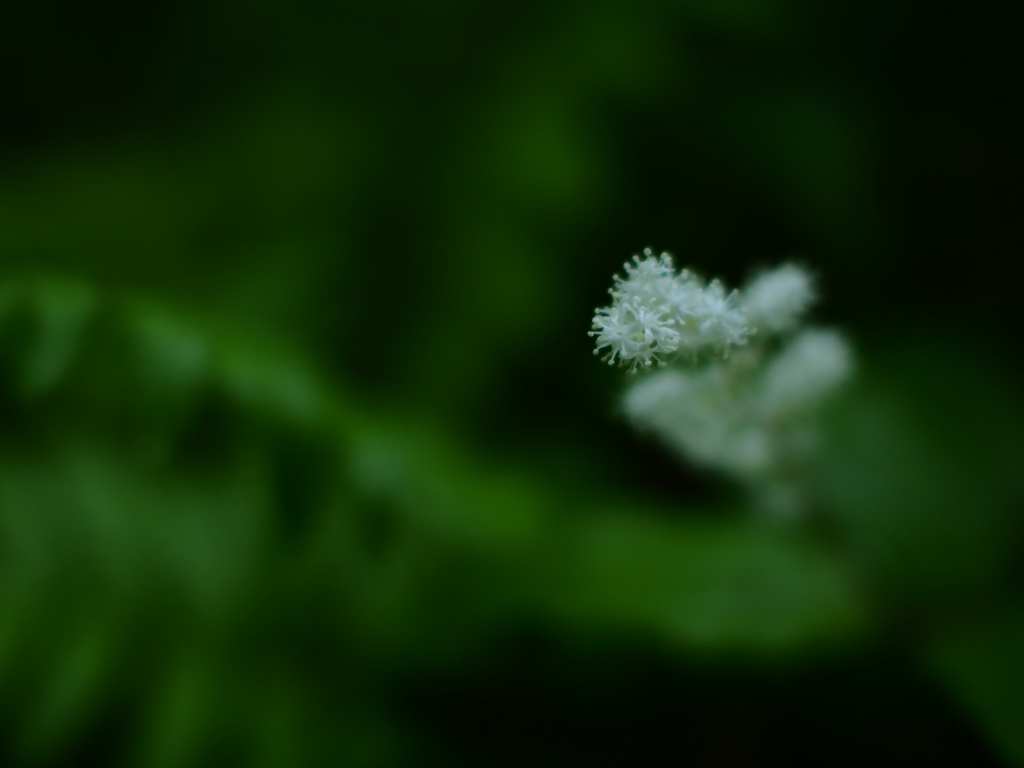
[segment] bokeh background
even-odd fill
[[[36,1],[5,8],[0,48],[0,763],[21,766],[357,766],[1024,766],[1024,406],[1020,392],[1024,223],[1024,7],[1011,3],[754,0],[257,2]],[[586,331],[619,263],[648,244],[734,284],[758,267],[795,257],[819,274],[823,300],[816,319],[847,330],[860,355],[859,379],[827,417],[827,439],[813,465],[817,509],[796,525],[759,519],[725,480],[685,467],[623,422],[615,407],[625,376],[596,363]]]

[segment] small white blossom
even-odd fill
[[[656,258],[650,248],[644,250],[645,258],[641,260],[639,256],[633,256],[633,264],[627,262],[623,265],[627,275],[627,279],[614,275],[615,287],[609,291],[616,301],[631,303],[636,302],[645,306],[657,306],[665,303],[674,281],[675,273],[670,255],[664,252]]]
[[[763,373],[758,399],[758,407],[764,414],[774,416],[813,409],[849,378],[853,371],[853,353],[848,343],[840,333],[831,329],[808,329],[801,332],[771,360]]]
[[[762,272],[744,289],[744,304],[751,324],[764,332],[778,333],[794,329],[815,298],[813,280],[806,270],[794,264],[784,264],[771,270]]]
[[[597,310],[592,334],[609,363],[631,364],[631,370],[677,360],[691,365],[691,371],[677,366],[641,379],[625,390],[623,410],[637,427],[652,432],[690,462],[728,474],[744,484],[759,507],[779,517],[796,516],[810,502],[810,488],[802,473],[817,444],[817,409],[853,372],[853,354],[845,338],[835,330],[807,329],[794,334],[781,348],[767,342],[773,335],[795,331],[815,298],[812,279],[805,269],[788,263],[760,275],[742,293],[730,291],[717,279],[708,284],[689,271],[675,272],[670,255],[646,252],[625,265],[626,278],[616,276],[611,306]],[[699,353],[716,352],[720,359],[709,359]]]
[[[705,342],[727,352],[730,346],[744,344],[751,330],[747,324],[747,317],[745,309],[740,303],[739,292],[734,290],[727,295],[721,282],[716,280],[705,288],[694,312],[699,335]]]
[[[702,301],[704,287],[701,280],[687,270],[683,270],[679,275],[673,278],[665,295],[665,302],[679,318],[697,317],[699,307]]]
[[[589,334],[596,337],[597,346],[593,353],[598,354],[602,349],[610,348],[605,358],[609,364],[614,364],[617,358],[622,365],[632,360],[632,371],[639,365],[649,367],[653,361],[662,362],[657,354],[674,352],[678,348],[679,334],[673,327],[675,320],[668,316],[668,310],[663,307],[649,309],[634,303],[615,303],[611,307],[598,310],[593,322],[594,330]]]
[[[631,369],[650,366],[652,361],[665,362],[657,355],[672,353],[683,348],[693,357],[705,349],[727,354],[731,346],[743,345],[751,332],[737,291],[727,294],[721,283],[716,280],[707,286],[695,275],[688,271],[676,272],[667,252],[656,256],[647,248],[643,258],[635,255],[632,263],[625,263],[626,278],[615,276],[615,285],[610,291],[613,301],[612,306],[598,310],[594,318],[592,336],[597,336],[597,352],[609,347],[608,362],[632,363]]]
[[[629,388],[625,394],[623,404],[625,412],[637,427],[654,433],[683,456],[697,464],[744,477],[756,475],[770,468],[775,458],[771,437],[761,425],[749,419],[745,404],[747,379],[733,367],[718,362],[693,372],[670,369],[645,378]]]

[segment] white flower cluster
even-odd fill
[[[772,270],[764,272],[751,282],[744,291],[744,304],[750,323],[765,333],[778,333],[795,329],[815,298],[813,283],[806,270],[794,264],[784,264]]]
[[[597,336],[595,354],[608,349],[604,359],[609,363],[630,364],[632,372],[638,367],[650,367],[653,361],[665,365],[667,357],[682,351],[694,357],[705,349],[727,354],[731,347],[745,344],[750,333],[745,309],[740,305],[737,290],[727,294],[722,283],[716,280],[708,284],[689,271],[676,272],[667,252],[657,257],[647,248],[643,259],[634,255],[633,263],[625,262],[626,278],[615,275],[615,286],[609,291],[613,299],[611,306],[597,310],[590,335]]]
[[[807,490],[803,470],[817,440],[816,418],[821,406],[852,374],[855,362],[849,344],[837,330],[799,327],[815,298],[814,282],[803,268],[788,263],[759,275],[740,292],[727,293],[718,281],[706,285],[685,270],[676,274],[669,256],[647,252],[626,265],[627,279],[616,276],[612,306],[598,311],[594,321],[597,350],[608,349],[607,360],[631,365],[631,369],[678,360],[685,363],[634,382],[624,395],[624,410],[636,426],[652,432],[691,462],[729,474],[747,486],[761,506],[780,514],[796,514],[806,503]],[[719,358],[697,366],[702,349],[717,353]],[[742,347],[727,359],[726,355],[733,347]]]

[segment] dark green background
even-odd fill
[[[39,0],[4,10],[0,33],[0,761],[13,765],[505,766],[1024,765],[1023,404],[1020,396],[1024,225],[1024,10],[1016,3],[693,0],[686,2],[197,2],[151,4]],[[814,514],[796,526],[758,519],[725,479],[685,468],[623,422],[615,407],[626,377],[595,362],[586,330],[620,262],[648,245],[733,284],[760,267],[795,257],[819,275],[823,300],[815,319],[846,329],[860,356],[859,381],[826,417],[826,440],[813,464]]]

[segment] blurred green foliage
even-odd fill
[[[23,5],[0,30],[0,65],[9,75],[0,128],[0,760],[17,765],[610,765],[946,765],[1023,764],[1019,601],[1024,407],[1014,343],[1019,337],[1021,120],[1004,95],[1022,72],[1020,10],[998,4],[908,10],[876,2],[820,4],[781,0],[518,3],[193,3],[141,6],[108,0],[87,7],[60,1]],[[733,282],[751,268],[797,254],[822,275],[824,320],[850,329],[862,355],[861,381],[835,409],[815,466],[816,515],[791,528],[753,517],[721,481],[684,467],[623,425],[614,410],[622,375],[595,364],[584,331],[616,265],[648,243]]]
[[[48,758],[124,696],[143,708],[141,752],[145,764],[188,764],[213,736],[231,740],[232,756],[273,764],[316,763],[339,750],[335,759],[378,764],[402,744],[393,736],[376,745],[337,736],[333,726],[363,731],[364,702],[405,669],[467,663],[497,633],[529,619],[580,633],[602,625],[694,649],[772,652],[808,646],[856,630],[862,619],[854,586],[836,563],[811,542],[746,522],[658,523],[634,511],[608,509],[595,518],[582,503],[572,506],[523,474],[492,469],[471,458],[435,429],[371,414],[344,401],[303,363],[263,342],[142,299],[92,291],[83,284],[44,279],[7,283],[2,322],[8,420],[0,479],[4,545],[4,657],[9,694],[26,703],[12,718],[27,755]],[[396,727],[383,714],[372,732]],[[330,712],[330,728],[314,723]]]

